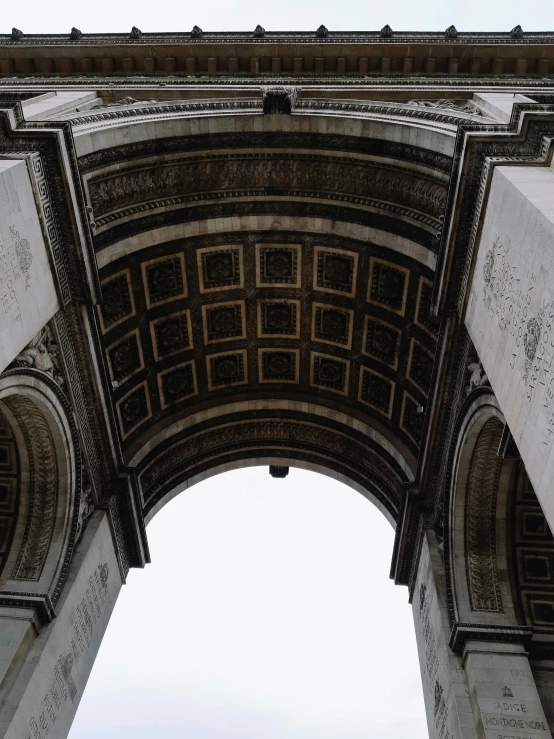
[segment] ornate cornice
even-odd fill
[[[31,45],[56,44],[74,47],[76,43],[80,45],[115,44],[143,46],[158,44],[191,43],[198,46],[216,43],[243,43],[255,45],[282,43],[331,44],[335,43],[418,44],[433,44],[458,46],[468,44],[488,45],[495,44],[516,45],[534,43],[545,44],[554,43],[554,32],[524,32],[516,37],[512,35],[513,29],[501,32],[457,32],[455,37],[447,36],[444,31],[415,32],[409,31],[393,31],[391,36],[384,36],[382,31],[328,31],[326,36],[318,35],[315,29],[311,31],[276,31],[264,30],[263,36],[256,35],[253,30],[248,31],[218,32],[202,31],[199,37],[192,32],[141,33],[140,37],[135,36],[131,37],[130,33],[81,34],[78,38],[71,39],[69,31],[65,34],[23,34],[20,38],[14,39],[13,34],[0,34],[0,43],[8,45]]]
[[[504,164],[534,166],[547,165],[552,159],[554,131],[554,97],[543,95],[542,100],[551,102],[514,104],[510,125],[481,125],[462,123],[458,130],[451,181],[445,214],[445,226],[443,230],[434,290],[434,300],[439,309],[448,313],[462,313],[478,235],[482,222],[483,209],[490,186],[494,167]]]

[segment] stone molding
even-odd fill
[[[522,644],[527,648],[530,646],[533,635],[533,628],[524,626],[498,626],[486,624],[469,624],[456,622],[451,630],[449,646],[456,654],[462,655],[466,642],[470,641],[497,642],[512,644]]]
[[[10,35],[0,36],[1,68],[3,74],[50,76],[55,73],[65,76],[77,73],[91,75],[144,74],[148,79],[163,71],[166,75],[209,76],[221,79],[224,75],[260,77],[273,76],[282,72],[292,78],[312,75],[339,78],[362,78],[368,74],[402,74],[405,80],[416,74],[428,77],[471,73],[476,76],[485,73],[523,78],[527,75],[542,77],[548,74],[551,57],[547,53],[554,43],[554,34],[514,32],[482,34],[460,33],[452,26],[445,31],[432,33],[395,32],[388,28],[373,32],[333,32],[322,27],[312,32],[204,33],[196,25],[190,33],[151,34],[140,32],[129,34],[84,34],[76,29],[66,35],[26,35],[17,29]],[[467,46],[473,47],[477,53],[467,54]],[[34,55],[34,49],[40,49],[42,53]]]
[[[393,518],[397,519],[403,483],[398,471],[386,464],[359,433],[329,419],[307,413],[290,413],[288,419],[281,418],[279,411],[260,411],[239,414],[235,417],[225,416],[198,424],[158,446],[140,464],[137,473],[145,514],[178,484],[208,468],[238,459],[247,459],[253,456],[290,456],[315,463],[332,470],[336,470],[367,487]]]

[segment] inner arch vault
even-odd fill
[[[226,115],[198,121],[185,119],[121,126],[116,132],[84,129],[75,139],[87,198],[91,205],[102,295],[96,324],[110,381],[114,423],[125,461],[136,469],[145,515],[183,481],[215,466],[255,457],[296,458],[342,475],[368,494],[395,521],[399,514],[403,486],[414,479],[424,412],[430,388],[439,325],[430,312],[432,282],[453,143],[452,132],[432,130],[411,123],[380,125],[345,118]]]

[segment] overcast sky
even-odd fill
[[[215,477],[181,494],[162,511],[147,528],[153,562],[143,571],[132,571],[118,601],[69,739],[146,739],[163,737],[201,739],[426,739],[427,735],[411,612],[405,588],[395,587],[388,578],[394,532],[381,514],[359,494],[328,478],[294,469],[286,480],[271,480],[267,468],[252,468]],[[554,30],[554,9],[551,0],[459,0],[397,0],[393,2],[338,2],[334,0],[211,0],[202,3],[95,0],[91,2],[29,0],[5,5],[0,16],[0,32],[8,33],[14,25],[28,33],[65,33],[74,25],[84,32],[127,32],[134,24],[144,31],[188,31],[196,23],[206,30],[251,30],[259,23],[269,30],[308,30],[325,23],[331,30],[378,30],[387,22],[396,30],[442,30],[453,23],[462,31],[509,30],[518,23],[526,30]]]
[[[176,2],[135,0],[131,3],[111,0],[95,0],[91,2],[27,0],[23,4],[5,1],[0,16],[0,32],[10,32],[13,25],[29,33],[64,33],[76,26],[84,32],[125,32],[135,25],[145,31],[189,31],[195,23],[205,30],[249,30],[260,24],[269,30],[298,30],[315,29],[323,22],[330,30],[378,30],[386,23],[399,30],[442,30],[454,23],[459,30],[492,31],[509,30],[518,23],[526,30],[554,30],[554,7],[551,0],[487,0],[396,0],[392,2],[369,2],[365,0],[271,0],[206,0],[202,2]]]
[[[271,479],[267,467],[255,467],[216,476],[182,493],[165,507],[147,528],[153,563],[143,571],[131,571],[114,612],[69,739],[138,739],[186,737],[192,739],[369,739],[426,739],[427,733],[412,618],[406,588],[395,587],[388,577],[394,532],[382,514],[360,494],[328,477],[293,468],[286,479]]]

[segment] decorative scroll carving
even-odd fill
[[[47,324],[17,356],[10,367],[25,367],[37,369],[48,374],[61,388],[65,385],[59,348],[50,328]]]
[[[218,155],[207,158],[197,158],[103,176],[90,181],[89,193],[97,224],[102,223],[101,216],[133,204],[154,200],[159,202],[163,197],[232,190],[265,191],[272,187],[294,193],[317,192],[340,193],[343,200],[355,199],[356,203],[369,197],[403,205],[435,217],[439,217],[444,208],[446,193],[444,185],[432,179],[414,175],[396,168],[357,163],[345,158],[297,155],[285,157],[277,154],[259,154],[236,156]]]
[[[355,442],[352,438],[312,424],[276,419],[266,419],[246,423],[225,425],[187,438],[184,443],[178,443],[157,458],[139,477],[144,502],[151,501],[160,489],[173,478],[184,473],[201,459],[212,462],[227,449],[239,449],[246,444],[252,445],[254,439],[257,446],[263,447],[269,443],[279,446],[310,449],[334,458],[346,460],[353,471],[358,467],[379,488],[388,490],[395,497],[400,496],[402,486],[401,482],[388,465],[374,454],[365,446]]]
[[[26,444],[29,461],[29,503],[27,519],[23,540],[11,577],[16,580],[39,580],[47,557],[56,516],[58,487],[58,475],[56,453],[53,439],[48,425],[43,415],[31,400],[21,396],[4,398],[5,403],[18,419]]]
[[[477,439],[472,455],[466,490],[465,533],[466,567],[469,596],[472,611],[503,612],[499,583],[496,553],[496,501],[502,462],[497,454],[504,426],[498,418],[494,417],[486,422]]]

